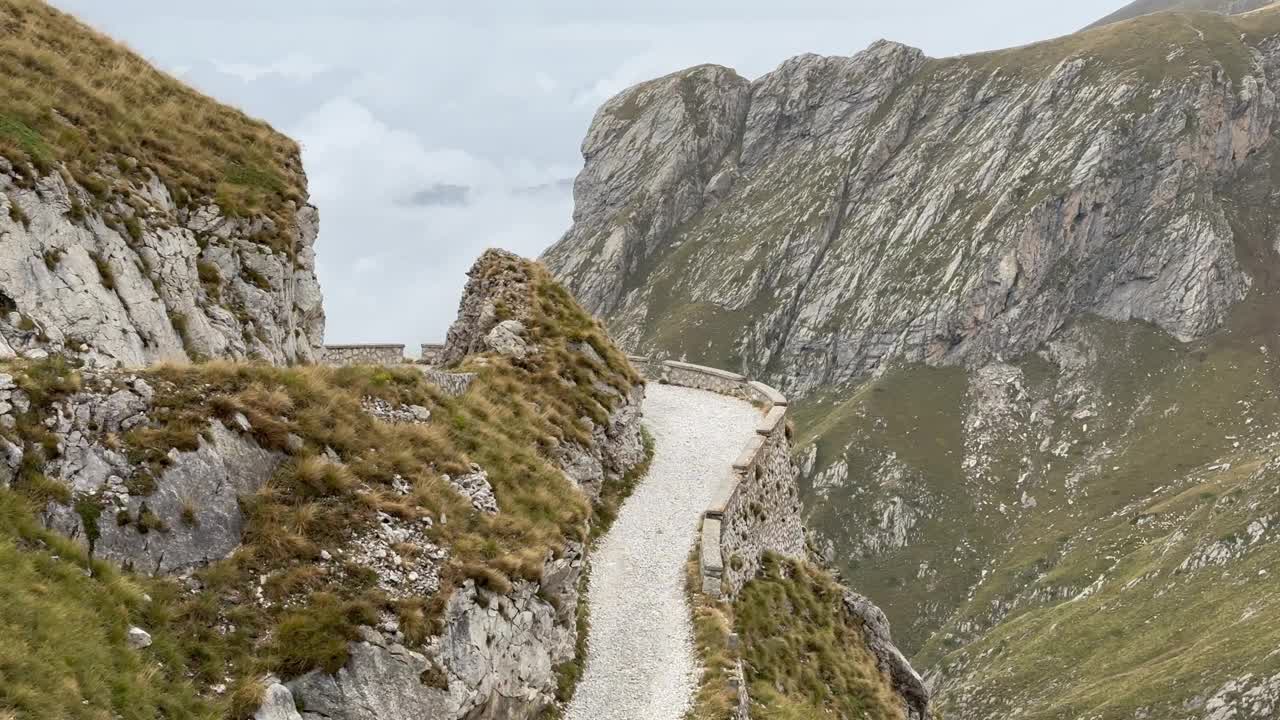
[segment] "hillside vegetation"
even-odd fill
[[[1088,27],[1095,27],[1120,22],[1152,13],[1174,11],[1186,11],[1209,12],[1225,14],[1235,14],[1249,12],[1273,4],[1275,0],[1137,0],[1108,15]]]
[[[39,0],[0,0],[0,156],[33,173],[45,174],[60,165],[82,186],[105,199],[117,183],[133,180],[147,182],[146,169],[157,175],[180,205],[215,202],[229,215],[268,214],[282,230],[291,226],[293,219],[285,210],[285,202],[304,205],[307,193],[297,145],[265,124],[202,95],[154,67],[128,49]]]
[[[23,466],[9,489],[0,489],[0,566],[7,580],[0,594],[0,624],[7,640],[0,654],[0,713],[20,718],[245,718],[257,708],[267,675],[292,678],[317,668],[332,672],[343,666],[358,627],[395,619],[411,647],[441,632],[440,613],[454,588],[471,579],[495,594],[509,592],[514,581],[540,579],[546,560],[589,538],[593,505],[549,458],[562,443],[594,443],[586,418],[601,425],[640,379],[595,323],[539,267],[494,263],[489,270],[528,273],[531,314],[528,338],[539,350],[523,360],[490,353],[468,357],[459,369],[476,373],[470,389],[458,398],[446,394],[415,367],[281,368],[223,362],[154,368],[133,374],[155,389],[148,423],[102,441],[129,454],[140,470],[126,481],[133,495],[151,494],[174,453],[199,449],[210,421],[240,428],[259,447],[285,456],[274,475],[259,491],[239,499],[247,520],[242,543],[231,556],[177,579],[136,576],[89,557],[88,549],[42,529],[37,517],[48,502],[73,502],[88,528],[113,510],[102,497],[73,497],[71,488],[45,473],[45,464],[59,459],[60,444],[43,423],[66,397],[132,382],[123,373],[83,372],[61,360],[0,365],[32,401],[2,437],[25,450]],[[377,572],[361,559],[359,542],[387,522],[425,528],[426,542],[393,546],[407,563],[438,546],[444,551],[437,592],[390,597]],[[500,511],[482,513],[444,477],[465,474],[476,466],[485,468]],[[177,518],[119,516],[142,533],[164,534],[199,517],[197,504]],[[429,410],[429,422],[400,423],[377,419],[366,410],[371,402]],[[145,626],[155,643],[141,651],[125,647],[130,625]],[[606,486],[604,509],[611,514],[625,489]]]
[[[587,135],[574,228],[546,254],[550,265],[635,353],[728,367],[779,386],[791,396],[807,513],[819,552],[891,617],[897,641],[932,678],[944,716],[966,720],[1024,717],[1059,719],[1265,720],[1280,710],[1275,572],[1280,441],[1279,231],[1280,5],[1235,15],[1193,12],[1142,15],[1041,43],[939,60],[907,46],[882,41],[851,57],[798,56],[753,82],[722,68],[696,67],[628,90],[606,103]]]

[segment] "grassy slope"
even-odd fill
[[[1240,13],[1254,10],[1274,2],[1274,0],[1137,0],[1090,25],[1091,28],[1119,22],[1155,12],[1182,11],[1215,12],[1221,13],[1230,12]]]
[[[307,195],[297,144],[264,124],[202,95],[156,69],[128,49],[38,0],[0,0],[0,155],[31,172],[46,173],[59,165],[102,201],[131,181],[146,179],[144,168],[158,175],[181,205],[215,202],[227,213],[270,215],[282,232],[293,225],[285,203],[303,204]]]
[[[379,611],[395,613],[413,643],[436,631],[435,621],[450,589],[468,577],[501,592],[516,578],[538,579],[546,556],[562,551],[567,541],[586,541],[593,509],[545,455],[561,441],[590,441],[581,417],[604,421],[619,391],[627,391],[640,379],[594,323],[541,268],[529,265],[535,297],[530,333],[541,351],[522,362],[492,356],[470,361],[479,378],[463,398],[445,397],[412,368],[280,368],[222,363],[157,369],[144,373],[158,393],[155,423],[115,440],[150,471],[129,480],[136,492],[146,492],[170,448],[191,449],[205,420],[245,413],[260,445],[285,451],[290,432],[305,440],[266,488],[242,501],[248,521],[243,545],[232,557],[196,573],[203,587],[196,593],[164,580],[122,578],[105,566],[102,578],[85,578],[74,569],[86,560],[51,537],[32,544],[32,503],[67,494],[40,472],[43,458],[57,452],[38,422],[52,400],[81,386],[73,369],[55,361],[7,368],[38,401],[11,436],[25,445],[30,459],[12,491],[0,491],[0,502],[11,521],[0,527],[0,562],[19,602],[0,604],[0,627],[20,628],[14,640],[36,651],[5,654],[0,662],[0,716],[11,710],[19,717],[155,717],[147,702],[171,703],[165,717],[244,717],[268,671],[293,676],[314,668],[336,669],[346,661],[346,642],[358,624],[374,622]],[[432,540],[451,551],[440,594],[394,602],[381,595],[371,574],[347,563],[322,570],[318,554],[376,526],[376,510],[408,520],[433,518]],[[493,517],[478,513],[440,477],[465,471],[473,461],[487,469],[502,511]],[[361,397],[430,407],[433,421],[425,426],[383,424],[361,411]],[[158,642],[138,658],[121,647],[125,621],[138,616]],[[54,597],[57,605],[39,608],[47,619],[65,615],[85,627],[74,632],[45,632],[46,622],[30,622],[33,598]],[[244,593],[263,575],[270,606],[262,607]],[[198,697],[186,683],[201,690],[234,678],[228,695]],[[603,363],[569,348],[580,341],[591,344]],[[44,662],[48,656],[93,666],[88,671]],[[397,474],[413,488],[406,497],[392,490]],[[145,588],[153,602],[139,603],[134,587]],[[324,448],[336,450],[339,461],[325,459]]]
[[[904,715],[889,680],[880,671],[874,657],[866,647],[861,625],[847,614],[843,604],[843,589],[827,574],[807,564],[767,556],[760,576],[744,587],[734,609],[753,705],[752,716],[768,720],[804,720],[824,718],[859,718],[867,720],[900,720]]]
[[[829,574],[809,564],[769,555],[764,559],[760,576],[745,585],[736,602],[716,602],[701,593],[696,549],[688,564],[686,580],[693,612],[696,643],[704,668],[696,698],[686,720],[730,720],[736,716],[737,695],[733,682],[736,664],[741,660],[752,703],[751,715],[766,720],[818,720],[824,718],[871,720],[902,720],[903,709],[889,679],[880,670],[866,645],[861,624],[847,614],[843,604],[844,590]],[[739,643],[729,641],[736,632]]]
[[[1178,702],[1213,691],[1232,676],[1280,669],[1274,650],[1280,629],[1280,590],[1273,576],[1258,572],[1280,560],[1275,542],[1251,549],[1242,560],[1189,573],[1175,572],[1185,559],[1214,541],[1241,536],[1251,520],[1280,513],[1280,468],[1261,469],[1280,449],[1280,372],[1274,287],[1255,271],[1255,294],[1234,313],[1229,329],[1204,341],[1183,346],[1148,327],[1086,321],[1086,331],[1103,351],[1087,375],[1105,404],[1084,424],[1063,407],[1052,419],[1075,444],[1062,459],[1046,455],[1021,423],[993,446],[993,481],[965,481],[963,444],[955,437],[971,401],[949,397],[965,384],[950,370],[916,368],[889,373],[839,405],[803,407],[798,417],[822,450],[819,465],[839,459],[839,449],[849,442],[850,483],[827,503],[811,502],[811,520],[836,545],[845,574],[858,589],[881,601],[917,662],[964,684],[951,690],[951,701],[998,714],[1006,710],[995,697],[1035,718],[1130,717],[1137,708]],[[876,524],[860,494],[882,482],[879,461],[893,451],[911,479],[903,494],[923,493],[926,518],[912,530],[910,546],[868,559],[848,555],[852,535]],[[1042,359],[1031,357],[1019,360],[1032,401],[1058,393],[1057,376]],[[1038,499],[1035,509],[1019,506],[1023,488]],[[1068,602],[1096,582],[1102,583],[1086,600]],[[1016,484],[1023,472],[1031,472],[1029,485]],[[916,573],[927,561],[937,574]]]

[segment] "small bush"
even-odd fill
[[[62,250],[58,248],[49,248],[43,254],[43,258],[46,268],[51,272],[55,271],[59,264],[64,254]]]
[[[140,242],[143,236],[144,232],[143,226],[141,220],[135,215],[131,215],[124,220],[124,226],[129,238],[135,243]]]
[[[195,504],[189,499],[185,499],[182,503],[180,514],[180,518],[185,525],[189,527],[198,527],[199,524]]]
[[[220,301],[222,296],[222,285],[223,279],[216,265],[210,262],[201,260],[197,262],[197,268],[198,278],[208,297],[216,301]]]
[[[159,532],[163,533],[169,531],[167,524],[149,508],[144,501],[140,509],[136,523],[137,531],[143,534],[154,532]]]
[[[87,214],[84,206],[77,197],[73,196],[67,213],[67,217],[74,222],[81,222],[86,218]]]
[[[308,456],[294,461],[281,475],[279,482],[292,493],[305,498],[321,498],[341,494],[351,489],[355,484],[355,478],[349,468],[320,456]]]
[[[330,593],[319,593],[310,597],[304,609],[288,614],[280,624],[273,644],[272,663],[275,671],[287,678],[295,677],[316,668],[334,674],[346,664],[349,656],[348,643],[358,638],[356,628],[361,625],[372,625],[377,622],[377,615],[370,603],[357,601],[343,601]]]
[[[29,229],[31,222],[30,218],[25,212],[17,203],[10,199],[9,204],[9,218],[15,223],[21,224],[24,229]]]
[[[116,277],[113,269],[107,259],[96,253],[91,255],[97,268],[103,285],[108,290],[114,291],[116,288]]]
[[[272,289],[271,283],[265,276],[248,265],[242,265],[241,274],[254,286],[269,293]]]

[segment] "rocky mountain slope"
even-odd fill
[[[266,126],[185,87],[125,49],[38,0],[0,1],[0,277],[0,358],[68,352],[101,365],[140,366],[159,361],[217,357],[260,358],[277,364],[315,360],[323,339],[324,317],[313,261],[319,218],[309,204],[297,145]]]
[[[1211,12],[1229,15],[1245,13],[1273,4],[1276,0],[1137,0],[1094,23],[1089,27],[1098,27],[1158,12],[1175,11],[1188,11]]]
[[[464,335],[493,336],[498,311],[523,318],[517,332],[523,353],[477,346],[450,372],[466,381],[459,392],[446,389],[417,367],[296,368],[220,363],[130,371],[77,369],[60,357],[0,364],[0,574],[0,624],[6,639],[0,657],[0,716],[23,718],[155,717],[386,720],[417,718],[533,718],[552,705],[578,662],[578,602],[584,543],[602,511],[617,512],[615,487],[644,457],[638,414],[644,384],[594,323],[539,267],[493,251],[478,262],[463,302]]]
[[[882,41],[852,58],[800,56],[754,82],[712,65],[695,68],[631,88],[604,105],[587,135],[573,228],[545,257],[555,272],[634,351],[739,369],[780,385],[793,396],[814,540],[856,588],[882,603],[903,643],[929,673],[949,718],[1268,718],[1280,707],[1280,590],[1275,579],[1278,428],[1280,245],[1277,218],[1276,78],[1280,72],[1280,9],[1266,8],[1239,17],[1161,12],[1019,49],[934,60],[913,49]]]

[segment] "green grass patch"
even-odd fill
[[[735,623],[740,637],[753,704],[752,716],[768,720],[803,720],[835,717],[874,720],[899,720],[905,716],[889,679],[881,673],[874,657],[866,647],[862,626],[848,614],[843,605],[843,589],[825,573],[807,564],[767,555],[763,560],[760,577],[746,584],[734,606]]]
[[[215,202],[231,215],[266,215],[277,230],[260,241],[277,249],[288,249],[295,222],[289,203],[300,207],[307,195],[297,145],[267,125],[201,94],[156,69],[135,53],[39,0],[1,0],[0,9],[0,131],[0,153],[27,174],[51,172],[57,163],[101,201],[123,183],[146,182],[153,172],[168,187],[180,206],[195,206]]]

